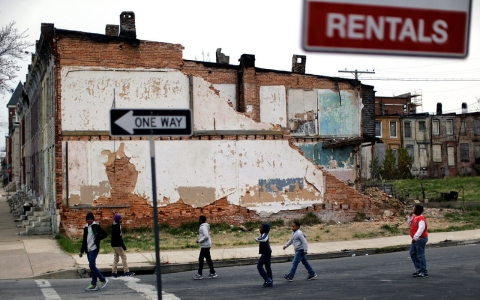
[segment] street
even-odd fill
[[[312,281],[305,280],[307,273],[301,264],[297,270],[296,276],[293,282],[287,282],[281,277],[290,269],[290,263],[273,264],[274,288],[264,288],[255,266],[220,268],[216,270],[219,276],[217,279],[206,279],[195,281],[190,277],[196,273],[192,272],[167,274],[162,274],[163,299],[227,299],[231,300],[248,298],[271,299],[408,299],[416,298],[431,299],[480,299],[480,269],[479,244],[453,247],[427,249],[427,263],[430,277],[421,279],[412,278],[413,266],[407,252],[399,252],[379,255],[361,256],[324,260],[310,260],[319,277]],[[39,280],[25,279],[0,281],[0,299],[81,299],[85,298],[98,299],[156,299],[155,283],[156,275],[141,275],[136,277],[111,279],[106,288],[96,292],[87,292],[83,290],[89,283],[89,279],[73,279]]]

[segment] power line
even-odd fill
[[[363,78],[363,80],[374,80],[395,81],[433,81],[431,82],[439,81],[443,82],[448,81],[480,81],[480,78],[392,78],[372,77],[366,77],[368,78]]]

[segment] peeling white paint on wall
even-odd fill
[[[226,101],[231,103],[234,110],[236,110],[237,106],[236,99],[236,85],[234,84],[213,84],[213,87],[219,91],[220,96],[224,98]]]
[[[286,91],[284,86],[260,86],[260,121],[266,123],[278,124],[282,127],[286,127],[287,123],[286,116],[287,112],[286,103]]]
[[[61,90],[62,94],[61,108],[62,130],[67,131],[86,131],[95,130],[106,131],[110,130],[109,119],[109,111],[112,107],[115,98],[115,108],[189,108],[189,87],[188,78],[183,73],[173,70],[145,69],[135,69],[123,70],[119,69],[63,67],[61,72],[62,84]]]
[[[193,80],[193,98],[194,105],[193,109],[194,121],[194,130],[273,130],[273,126],[270,124],[256,122],[244,115],[235,111],[224,99],[216,95],[210,87],[210,83],[200,78],[194,77]]]
[[[323,172],[290,146],[287,140],[245,140],[241,141],[219,140],[192,140],[190,141],[156,141],[157,197],[161,206],[176,202],[181,198],[188,204],[197,207],[204,206],[224,197],[232,204],[240,205],[255,211],[273,213],[282,210],[298,209],[316,203],[322,203],[325,189]],[[108,180],[104,164],[107,160],[107,156],[101,152],[107,150],[111,152],[118,150],[120,141],[69,141],[69,197],[80,194],[83,186],[87,181],[90,186],[101,185]],[[149,146],[149,141],[124,141],[124,153],[139,173],[134,193],[152,200]],[[278,192],[261,192],[260,182],[267,180],[284,180],[297,177],[304,181],[303,189],[287,193],[282,191],[283,187],[278,187]],[[82,164],[75,163],[72,157],[78,154]],[[212,194],[199,195],[208,190],[212,190]],[[95,196],[109,196],[109,191],[104,191],[104,195]],[[87,155],[80,155],[82,151]],[[164,202],[164,197],[169,200]],[[184,195],[179,194],[183,191]]]

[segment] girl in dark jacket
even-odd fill
[[[263,287],[269,287],[273,286],[273,280],[271,266],[271,255],[272,251],[269,242],[269,238],[268,234],[270,230],[270,224],[266,223],[262,223],[259,229],[261,236],[254,239],[259,243],[259,253],[261,256],[258,261],[257,268],[264,281]],[[265,270],[263,267],[265,264]]]

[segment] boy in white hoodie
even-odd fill
[[[297,267],[300,262],[304,265],[308,272],[307,280],[311,280],[317,276],[317,275],[310,265],[308,261],[306,256],[308,252],[308,246],[305,235],[300,229],[300,221],[293,221],[292,226],[292,236],[283,248],[284,250],[293,243],[295,252],[295,254],[290,272],[284,275],[284,279],[290,282],[292,281],[296,271]]]
[[[203,279],[202,273],[203,271],[203,266],[204,260],[205,258],[210,269],[210,272],[208,278],[211,279],[218,277],[214,269],[214,268],[210,253],[211,244],[211,240],[209,230],[210,232],[210,225],[206,221],[206,216],[200,216],[199,219],[200,226],[199,231],[199,236],[196,243],[200,244],[201,248],[199,259],[199,266],[198,273],[192,279],[199,280]]]

